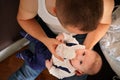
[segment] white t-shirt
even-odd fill
[[[42,19],[55,34],[63,33],[61,32],[70,33],[64,28],[63,28],[58,19],[58,18],[52,15],[47,11],[45,3],[45,0],[38,0],[38,14]]]

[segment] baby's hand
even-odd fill
[[[64,35],[63,34],[59,34],[56,38],[58,41],[63,42],[64,42]]]
[[[47,60],[46,59],[45,64],[48,70],[50,70],[53,64],[52,63],[52,58],[51,60]]]

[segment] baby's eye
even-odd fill
[[[85,54],[85,50],[84,53],[81,55],[85,56],[86,52]]]
[[[80,61],[80,65],[84,62]]]

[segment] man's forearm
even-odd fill
[[[97,29],[89,33],[88,34],[84,42],[84,44],[86,47],[86,49],[92,49],[95,45],[105,34],[109,28],[110,25],[108,24],[99,24]]]

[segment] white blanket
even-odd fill
[[[113,13],[112,20],[113,20],[111,25],[105,36],[100,40],[100,46],[103,52],[103,53],[105,56],[112,69],[116,72],[116,73],[120,78],[120,5]]]

